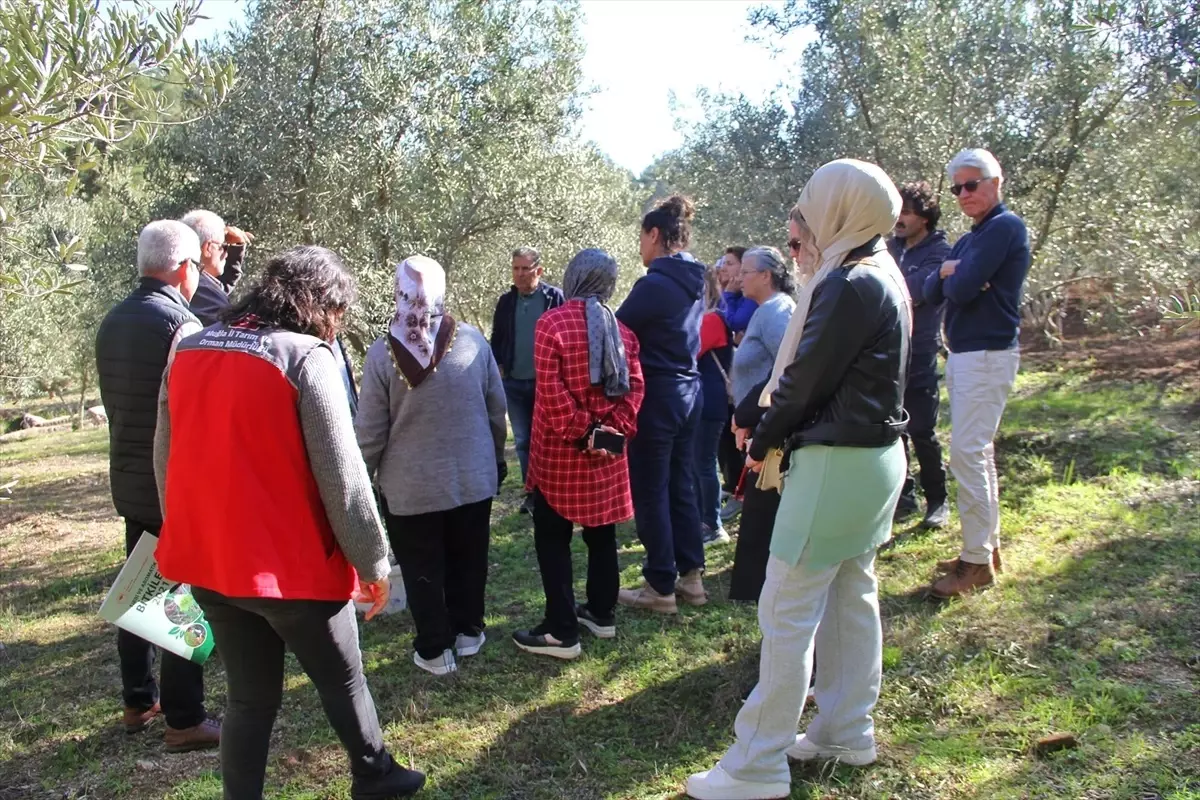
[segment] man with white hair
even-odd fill
[[[231,304],[222,277],[226,267],[228,247],[226,243],[227,228],[222,218],[210,211],[199,209],[188,212],[181,221],[193,230],[199,239],[201,251],[200,263],[201,273],[197,291],[191,301],[191,310],[205,326],[216,323]]]
[[[931,304],[945,303],[945,344],[950,352],[945,373],[951,412],[950,468],[958,483],[958,501],[963,543],[959,557],[940,562],[937,568],[946,574],[932,585],[932,595],[946,599],[991,585],[1001,566],[999,551],[1000,510],[993,441],[1019,368],[1019,325],[1023,286],[1032,260],[1026,223],[1002,203],[1003,174],[995,156],[985,149],[967,149],[954,156],[946,171],[961,210],[975,222],[970,231],[957,241],[939,271],[930,275],[924,286],[924,300]]]
[[[96,342],[96,360],[101,398],[110,422],[110,485],[115,508],[124,520],[127,556],[145,532],[157,537],[163,521],[153,466],[153,443],[157,419],[157,402],[163,373],[180,340],[202,328],[187,304],[196,291],[203,248],[193,230],[180,221],[162,220],[149,223],[138,237],[138,267],[141,278],[138,287],[108,313],[100,325]],[[123,727],[130,734],[142,732],[161,711],[166,719],[165,742],[169,753],[217,747],[221,728],[205,714],[202,667],[164,650],[161,661],[161,695],[153,674],[154,646],[124,629],[117,631],[124,701]]]

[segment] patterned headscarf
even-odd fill
[[[434,259],[417,255],[408,258],[396,267],[396,284],[395,291],[396,311],[389,328],[391,334],[417,361],[423,367],[428,367],[434,357],[435,339],[445,313],[445,300],[446,282],[444,270]]]
[[[589,376],[592,385],[603,386],[606,397],[621,397],[630,391],[629,369],[617,321],[612,311],[606,304],[615,290],[618,268],[616,260],[602,249],[585,249],[577,254],[566,267],[563,286],[565,299],[580,299],[585,301],[588,341]]]

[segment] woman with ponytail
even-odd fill
[[[701,413],[699,372],[700,330],[704,308],[705,266],[687,253],[695,207],[688,198],[676,194],[662,201],[643,218],[639,249],[648,274],[638,280],[615,316],[638,337],[646,390],[638,421],[638,437],[629,443],[629,464],[637,533],[646,550],[641,587],[620,590],[619,603],[666,613],[677,613],[677,593],[687,604],[702,605],[708,600],[701,578],[705,560],[695,482],[695,441]]]

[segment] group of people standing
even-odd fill
[[[788,217],[790,261],[775,247],[729,248],[718,273],[688,254],[693,207],[687,198],[671,196],[646,214],[640,227],[640,255],[647,272],[614,311],[618,263],[604,250],[585,249],[568,262],[561,290],[544,283],[538,251],[522,247],[512,254],[513,288],[498,301],[490,338],[450,314],[445,273],[434,259],[414,255],[396,267],[394,318],[366,353],[359,385],[338,339],[356,288],[339,256],[315,245],[292,248],[268,258],[259,281],[235,303],[223,270],[250,238],[206,211],[147,225],[138,239],[140,286],[105,318],[96,341],[101,391],[110,419],[112,487],[130,549],[143,533],[159,536],[156,557],[166,579],[190,584],[213,629],[229,684],[223,727],[205,714],[200,669],[164,653],[161,698],[152,674],[153,649],[120,633],[126,731],[139,732],[162,710],[172,751],[220,745],[226,799],[261,798],[271,730],[282,699],[284,650],[296,653],[350,758],[355,800],[409,796],[425,779],[389,756],[362,669],[352,598],[369,604],[368,621],[388,604],[391,549],[401,569],[415,628],[413,662],[434,675],[448,675],[483,647],[491,504],[506,476],[507,421],[512,427],[545,595],[544,618],[512,635],[521,650],[568,660],[581,654],[580,630],[615,637],[617,605],[665,613],[706,602],[704,543],[729,537],[722,526],[721,483],[744,496],[730,597],[758,603],[763,640],[760,679],[735,723],[736,743],[713,769],[690,778],[686,791],[698,800],[750,800],[789,795],[787,759],[832,758],[859,765],[875,760],[871,711],[878,697],[882,643],[873,557],[906,502],[905,431],[914,441],[930,524],[945,524],[945,481],[928,445],[937,413],[936,338],[927,342],[921,320],[946,317],[953,436],[950,465],[959,482],[965,546],[933,593],[950,596],[992,582],[999,521],[991,443],[1015,365],[1016,323],[1029,250],[1023,224],[1000,204],[1000,168],[985,150],[960,153],[947,169],[954,195],[976,224],[940,265],[928,251],[944,236],[910,233],[914,217],[935,230],[936,195],[919,187],[897,187],[879,167],[847,158],[816,171]],[[615,525],[632,517],[645,553],[640,586],[620,588]],[[577,525],[589,550],[585,601],[575,599],[570,546]],[[814,688],[819,712],[804,735],[795,734],[813,666],[814,645],[821,665]],[[191,307],[204,286],[222,310],[204,328]],[[932,388],[909,379],[919,368],[933,369]]]

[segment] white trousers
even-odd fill
[[[878,699],[882,664],[882,636],[873,550],[822,570],[806,567],[803,556],[794,568],[775,556],[770,557],[758,608],[759,622],[763,636],[759,681],[735,720],[736,741],[720,761],[722,768],[734,778],[755,782],[791,782],[785,750],[794,743],[812,672],[814,647],[821,654],[815,689],[818,712],[805,733],[813,743],[829,748],[866,749],[874,745],[874,728],[871,713]]]
[[[947,362],[946,383],[949,396],[951,421],[950,468],[958,484],[957,504],[961,522],[963,546],[959,557],[964,561],[975,564],[989,564],[994,550],[999,547],[1000,515],[998,484],[993,442],[1018,371],[1020,358],[1018,349],[1002,351],[979,351],[950,354]]]

